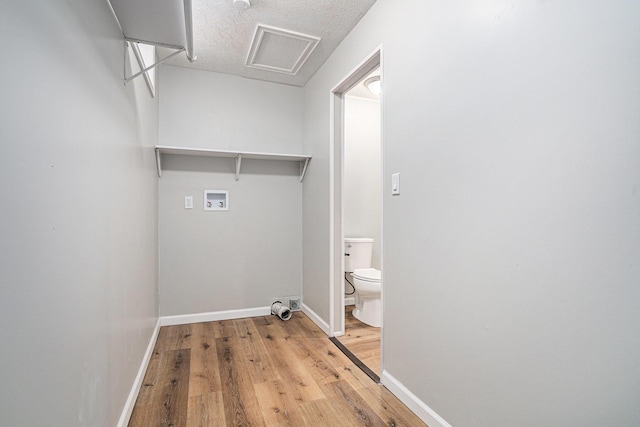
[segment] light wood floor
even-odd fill
[[[162,327],[129,424],[130,427],[169,426],[314,426],[426,426],[382,385],[377,385],[342,354],[320,329],[301,312],[295,312],[291,320],[285,322],[271,316],[174,326]]]
[[[336,338],[370,369],[380,377],[380,328],[376,328],[362,323],[353,316],[352,312],[355,307],[355,305],[345,306],[345,335]]]

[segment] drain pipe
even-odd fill
[[[281,301],[277,301],[272,304],[271,309],[271,314],[277,316],[284,321],[288,320],[290,319],[292,315],[291,311],[287,306],[283,305]]]

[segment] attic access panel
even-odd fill
[[[258,23],[246,62],[247,67],[294,75],[298,72],[321,40],[321,38],[301,33],[261,24]]]

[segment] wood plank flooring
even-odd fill
[[[382,385],[377,385],[343,355],[328,339],[326,335],[301,312],[294,312],[291,320],[285,322],[272,316],[162,327],[129,423],[129,427],[170,426],[175,427],[235,426],[399,426],[426,426]]]
[[[353,316],[352,312],[355,307],[354,305],[345,306],[345,335],[336,338],[370,369],[380,377],[380,328],[376,328],[365,324],[361,322]]]

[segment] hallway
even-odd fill
[[[272,316],[268,316],[166,327],[162,328],[129,424],[132,427],[155,425],[192,426],[353,426],[358,425],[381,426],[422,426],[426,425],[383,386],[374,383],[330,342],[324,333],[301,312],[295,312],[291,320],[284,322]]]

